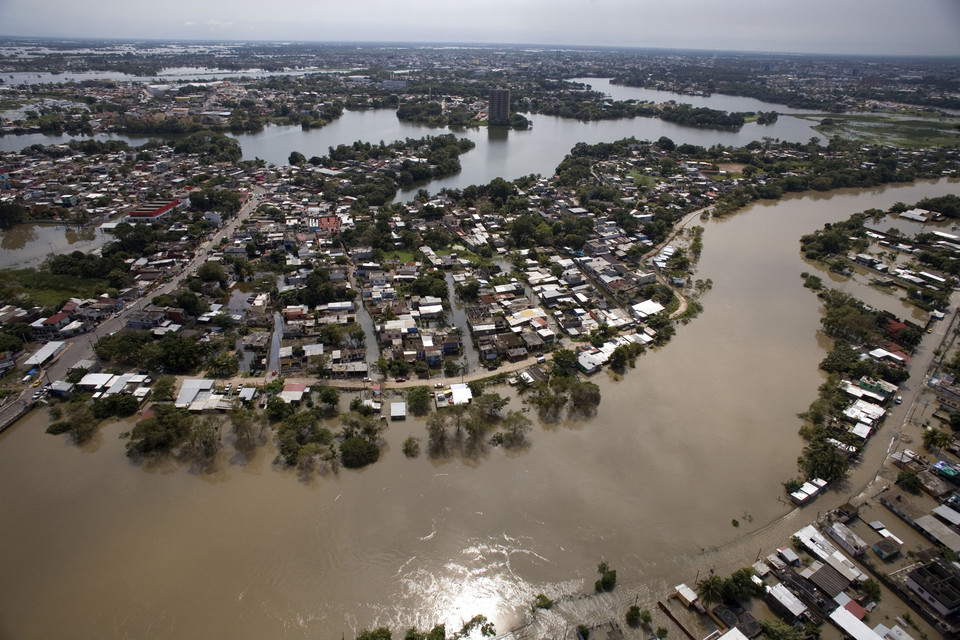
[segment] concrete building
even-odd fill
[[[510,89],[494,89],[490,91],[488,107],[488,124],[493,125],[504,125],[509,124],[510,108]]]
[[[914,570],[908,574],[906,582],[907,586],[942,615],[947,616],[960,611],[960,572],[954,567],[939,560],[935,560],[927,565]]]

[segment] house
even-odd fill
[[[49,340],[59,336],[62,329],[71,323],[71,319],[69,314],[64,312],[59,312],[44,319],[36,321],[30,325],[33,329],[35,339],[42,340]]]
[[[953,566],[944,562],[940,559],[936,559],[928,564],[912,571],[907,575],[906,584],[911,590],[943,616],[948,616],[960,611],[960,570]]]
[[[807,614],[807,608],[798,597],[791,592],[783,583],[779,583],[771,587],[766,587],[766,601],[770,609],[789,624],[793,624]]]
[[[15,366],[14,353],[11,351],[0,352],[0,373],[7,371]]]

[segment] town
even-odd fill
[[[307,53],[294,48],[279,68],[254,47],[237,71],[259,66],[272,77],[166,83],[101,79],[53,84],[5,83],[1,90],[7,135],[103,133],[156,136],[136,146],[119,139],[82,137],[0,153],[0,226],[59,225],[97,247],[89,251],[54,252],[34,265],[0,271],[0,431],[32,412],[49,415],[47,433],[82,447],[110,421],[125,420],[124,451],[138,465],[171,460],[210,475],[224,450],[246,457],[276,449],[276,467],[295,469],[302,481],[379,461],[391,425],[425,417],[425,431],[402,442],[404,457],[419,457],[421,439],[434,464],[458,456],[475,464],[494,446],[520,452],[531,445],[532,417],[547,426],[592,417],[601,405],[601,377],[628,381],[638,358],[661,348],[702,313],[713,281],[697,278],[705,226],[747,206],[793,194],[957,178],[960,164],[957,146],[888,146],[836,136],[822,142],[755,141],[742,147],[631,139],[575,145],[552,173],[428,192],[429,181],[455,175],[474,146],[456,127],[530,128],[532,113],[596,119],[656,116],[694,128],[738,128],[746,119],[777,119],[776,112],[735,113],[616,101],[551,75],[614,77],[610,54],[465,51],[449,56],[433,50]],[[960,272],[960,237],[933,225],[960,218],[958,198],[950,195],[859,214],[801,238],[801,254],[830,273],[898,293],[922,321],[878,311],[806,272],[802,283],[823,305],[822,330],[832,341],[819,398],[800,416],[805,444],[795,477],[785,478],[779,500],[806,513],[847,478],[889,413],[905,401],[927,456],[899,428],[874,489],[818,516],[727,579],[712,573],[642,606],[620,607],[621,623],[586,621],[575,630],[582,640],[595,632],[611,638],[701,632],[722,639],[818,637],[828,620],[848,637],[903,640],[959,631],[960,449],[952,434],[960,425],[960,366],[951,300]],[[953,96],[916,78],[896,104],[886,86],[866,102],[838,101],[863,76],[834,74],[843,63],[821,61],[800,85],[770,82],[762,94],[740,75],[758,65],[791,76],[801,62],[740,60],[725,81],[704,87],[658,56],[647,74],[619,81],[701,94],[713,91],[799,103],[832,113],[861,108],[894,111],[954,108]],[[234,134],[279,124],[321,129],[350,109],[394,108],[399,119],[453,129],[422,138],[337,145],[321,157],[292,149],[285,164],[246,159]],[[105,55],[98,70],[154,75],[154,55],[137,62]],[[29,44],[7,42],[13,74],[38,71]],[[540,596],[531,607],[533,622],[572,595]],[[617,573],[602,563],[596,593],[613,592]],[[178,63],[208,59],[205,49],[175,54]],[[84,73],[90,61],[79,58],[55,72]],[[386,60],[394,68],[422,66],[423,74],[383,72]],[[908,72],[878,63],[873,78]],[[936,357],[914,350],[939,338]],[[390,638],[382,627],[356,637]],[[751,597],[769,607],[754,617]],[[534,60],[543,83],[531,81]]]

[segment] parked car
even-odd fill
[[[398,377],[394,380],[398,383],[401,383],[406,381],[406,378],[402,377]]]
[[[903,399],[902,396],[897,395],[895,399],[895,404],[899,405],[900,404],[901,404]]]

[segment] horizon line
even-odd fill
[[[125,43],[152,42],[208,44],[252,44],[393,47],[455,47],[468,49],[473,48],[535,48],[558,51],[566,49],[612,51],[671,52],[677,53],[794,57],[901,59],[949,59],[960,60],[960,54],[921,54],[806,52],[772,51],[729,49],[703,49],[684,47],[657,47],[629,45],[575,44],[516,42],[478,42],[377,40],[340,40],[272,39],[148,37],[8,35],[0,33],[0,43],[6,41],[29,40],[44,42],[57,42],[88,41]]]

